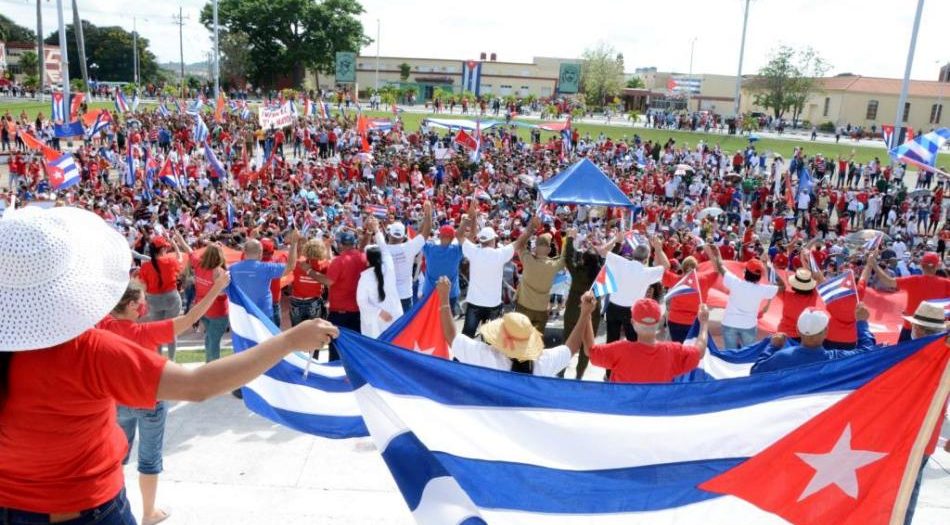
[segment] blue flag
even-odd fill
[[[76,121],[66,124],[54,124],[54,136],[58,138],[67,138],[79,136],[83,136],[85,131],[84,127],[80,121]]]

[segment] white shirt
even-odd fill
[[[511,359],[495,348],[481,341],[475,340],[459,333],[453,341],[451,348],[452,356],[463,363],[504,371],[511,371],[512,363]],[[534,361],[532,372],[535,376],[553,377],[562,370],[570,363],[572,355],[567,346],[562,345],[552,348],[544,349],[539,357]]]
[[[721,325],[742,329],[757,327],[758,312],[761,301],[773,298],[777,293],[778,287],[774,285],[766,285],[749,282],[739,278],[727,270],[722,281],[729,291],[729,295],[723,319]]]
[[[384,251],[383,258],[383,271],[385,299],[381,301],[378,292],[377,279],[372,267],[368,268],[361,273],[357,286],[356,297],[360,311],[361,333],[368,337],[376,337],[381,333],[403,314],[401,303],[396,288],[392,259]],[[389,313],[392,319],[386,323],[380,316],[381,310]]]
[[[395,283],[400,299],[408,299],[412,297],[413,268],[414,260],[425,244],[425,239],[420,235],[399,244],[387,244],[382,233],[377,231],[376,241],[381,250],[391,256],[395,273]]]
[[[629,308],[638,300],[645,297],[648,287],[660,281],[664,272],[664,268],[660,266],[648,267],[637,261],[628,260],[611,252],[607,254],[606,263],[618,286],[618,290],[610,295],[610,303],[620,306]]]
[[[477,306],[491,308],[501,305],[502,300],[501,295],[503,270],[506,263],[511,260],[514,254],[514,248],[512,244],[494,248],[485,248],[477,245],[466,239],[462,246],[463,255],[469,260],[469,284],[467,296],[467,303]]]

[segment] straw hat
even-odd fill
[[[923,301],[918,306],[913,316],[903,316],[904,319],[910,323],[918,325],[927,328],[941,330],[945,328],[945,322],[946,314],[943,306],[927,301]]]
[[[804,292],[812,291],[816,286],[817,282],[813,279],[812,272],[803,268],[799,268],[788,280],[792,289]]]
[[[17,351],[47,348],[73,339],[105,317],[121,298],[128,284],[131,254],[125,239],[93,213],[76,208],[59,207],[43,210],[34,206],[8,211],[0,222],[0,351]]]
[[[515,312],[506,313],[501,319],[496,319],[485,324],[480,328],[480,332],[485,341],[500,351],[508,357],[522,361],[529,361],[537,359],[543,351],[543,337],[532,325],[528,317],[523,314]]]

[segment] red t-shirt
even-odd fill
[[[364,252],[357,249],[350,249],[336,257],[330,262],[326,274],[333,282],[328,294],[329,304],[329,311],[336,312],[360,312],[356,299],[356,290],[360,275],[368,266]]]
[[[830,317],[828,327],[827,340],[837,343],[856,343],[857,339],[856,322],[856,308],[859,297],[863,297],[866,287],[866,283],[857,283],[858,296],[850,296],[842,298],[825,305],[825,307]]]
[[[907,315],[913,315],[920,303],[927,300],[934,299],[939,299],[950,297],[950,279],[945,278],[934,275],[914,275],[912,276],[900,277],[896,279],[898,290],[906,291],[907,295],[907,299],[906,306],[904,310]],[[910,329],[910,325],[906,320],[903,327]]]
[[[139,273],[139,277],[146,286],[146,293],[151,294],[161,294],[170,292],[177,289],[177,277],[182,268],[175,254],[165,254],[157,258],[158,272],[155,268],[151,261],[144,263],[141,268]],[[158,275],[161,274],[161,283]]]
[[[302,264],[306,258],[300,257],[297,264],[294,269],[291,290],[291,295],[296,298],[307,299],[321,296],[323,292],[323,285],[318,281],[308,276],[304,270]],[[308,261],[311,268],[318,273],[326,273],[330,263],[326,260],[312,260]]]
[[[108,315],[95,326],[97,328],[117,334],[146,348],[155,348],[162,345],[173,343],[176,336],[173,325],[173,320],[169,319],[158,321],[140,323],[125,319],[121,319]]]
[[[673,342],[658,342],[653,345],[622,340],[611,343],[593,346],[590,350],[590,363],[611,370],[610,382],[649,383],[668,383],[678,376],[693,370],[699,363],[701,355],[697,348]]]
[[[799,317],[806,308],[816,306],[818,302],[819,296],[814,290],[810,293],[806,294],[800,294],[787,287],[782,296],[783,302],[783,309],[781,319],[777,331],[786,335],[789,337],[798,338],[797,323]]]
[[[674,323],[684,325],[692,325],[698,314],[700,302],[698,294],[685,294],[673,297],[668,302],[668,321]],[[700,292],[704,298],[708,296],[708,292],[719,276],[716,271],[712,270],[697,274],[699,280]],[[667,270],[664,274],[662,281],[664,287],[669,288],[675,285],[683,276]]]
[[[201,301],[208,293],[213,286],[214,282],[214,269],[206,269],[201,267],[199,263],[200,257],[197,253],[193,253],[190,259],[190,263],[195,276],[195,302]],[[205,315],[210,319],[222,318],[228,316],[228,301],[226,293],[222,293],[218,295]]]
[[[127,451],[126,437],[116,421],[116,403],[137,408],[149,408],[156,404],[157,390],[166,359],[118,335],[102,330],[91,329],[71,340],[51,348],[14,353],[10,362],[8,395],[0,415],[0,506],[41,513],[68,513],[96,507],[115,497],[125,484],[121,462]]]

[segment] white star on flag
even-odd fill
[[[884,457],[886,453],[862,450],[854,450],[851,445],[851,431],[849,423],[830,452],[824,454],[796,453],[799,458],[815,470],[815,473],[798,500],[800,501],[830,485],[836,485],[847,495],[854,499],[858,497],[859,489],[856,471],[861,468]]]
[[[417,340],[414,344],[414,351],[421,353],[432,355],[435,349],[434,347],[425,349],[420,348],[418,341]]]

